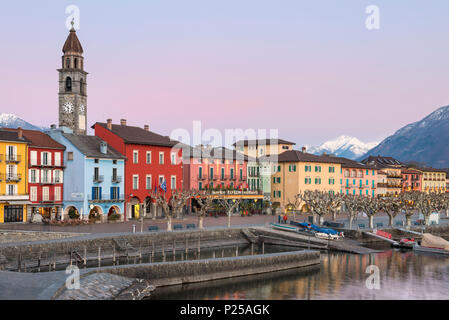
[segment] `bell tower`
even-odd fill
[[[72,129],[75,134],[80,134],[85,135],[87,126],[87,91],[86,93],[87,83],[86,79],[88,73],[84,71],[83,50],[74,28],[74,21],[72,21],[72,27],[63,47],[62,65],[61,69],[58,69],[59,75],[59,126],[64,126]]]

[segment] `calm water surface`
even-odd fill
[[[153,294],[151,299],[221,299],[271,299],[275,300],[294,299],[421,299],[449,299],[449,258],[417,254],[412,251],[403,251],[395,249],[389,249],[385,251],[369,255],[358,255],[342,253],[321,253],[321,266],[296,269],[273,273],[220,280],[210,282],[162,288],[158,288]],[[365,272],[368,265],[376,265],[380,272],[380,289],[367,289],[366,281],[370,275]]]

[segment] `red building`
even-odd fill
[[[41,131],[31,130],[22,130],[25,138],[31,142],[28,149],[28,189],[31,205],[27,206],[28,210],[27,214],[29,220],[32,213],[39,213],[43,218],[52,219],[58,219],[61,217],[63,204],[63,182],[64,156],[65,146],[57,142]],[[3,130],[18,131],[19,129],[5,129]]]
[[[404,168],[401,170],[402,178],[402,186],[403,184],[402,190],[403,192],[412,191],[422,191],[422,184],[421,186],[422,178],[422,172],[411,168]]]
[[[182,150],[175,147],[178,142],[172,140],[167,136],[163,136],[150,131],[148,125],[143,128],[126,125],[126,120],[122,119],[120,125],[112,124],[112,120],[108,118],[107,123],[95,123],[92,127],[95,131],[95,135],[107,142],[107,143],[126,157],[125,164],[125,220],[132,219],[138,219],[142,215],[147,216],[162,215],[161,209],[156,207],[150,196],[151,191],[157,188],[166,187],[166,196],[168,200],[173,190],[182,190],[183,183],[182,176],[183,172],[182,161]]]

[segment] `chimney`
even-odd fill
[[[144,129],[145,131],[149,131],[149,125],[144,125]]]
[[[22,127],[18,127],[18,138],[21,139],[23,138],[23,132]]]
[[[108,130],[112,130],[112,119],[107,119],[107,128]]]
[[[120,125],[125,126],[126,126],[126,119],[121,119],[120,121]]]
[[[306,148],[304,145],[302,148],[302,152],[305,153],[306,153]]]

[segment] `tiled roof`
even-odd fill
[[[20,138],[18,137],[18,133],[13,131],[8,130],[4,130],[7,128],[3,128],[1,129],[0,130],[0,140],[7,141],[21,142],[30,143],[30,141],[24,137]]]
[[[444,169],[438,169],[430,167],[418,167],[415,169],[423,172],[448,172]]]
[[[365,164],[375,165],[383,168],[388,167],[400,166],[404,164],[400,161],[392,157],[378,156],[370,156],[367,158],[362,160],[361,162]]]
[[[341,163],[341,160],[340,160],[336,157],[320,155],[316,155],[299,151],[297,150],[290,150],[282,153],[277,156],[278,157],[277,161],[280,162],[307,162],[330,163]]]
[[[250,145],[254,146],[265,145],[271,145],[271,144],[275,145],[280,144],[284,144],[295,145],[296,143],[281,139],[257,139],[253,140],[240,140],[233,144],[233,146],[246,146]]]
[[[103,154],[100,150],[100,146],[102,142],[107,143],[103,141],[103,140],[96,136],[80,135],[71,134],[63,133],[63,136],[69,140],[81,153],[88,157],[94,158],[113,159],[126,159],[126,157],[121,154],[109,145],[107,147],[107,153]]]
[[[30,141],[30,146],[35,147],[47,148],[56,149],[65,149],[65,146],[52,139],[50,136],[40,131],[36,130],[21,130],[23,131],[23,135],[26,139]],[[4,128],[4,130],[16,132],[18,131],[18,129],[6,128]]]
[[[123,139],[125,143],[130,144],[150,145],[155,146],[163,146],[172,147],[179,143],[178,141],[172,140],[167,136],[163,136],[150,131],[148,131],[142,128],[133,126],[121,125],[112,124],[112,132]],[[98,122],[93,126],[99,125],[107,129],[107,124]]]
[[[65,42],[64,46],[63,47],[63,51],[64,53],[68,52],[83,53],[83,49],[79,40],[76,34],[76,33],[75,29],[71,29],[68,37]]]

